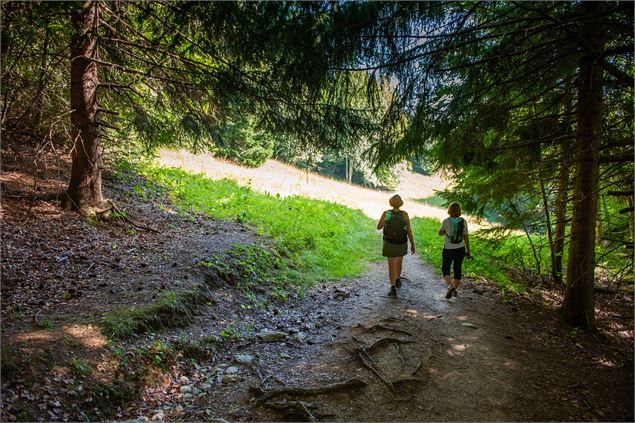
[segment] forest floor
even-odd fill
[[[68,421],[113,419],[267,421],[291,420],[386,421],[633,421],[633,292],[597,293],[598,334],[588,334],[562,324],[556,310],[562,295],[558,290],[532,289],[521,295],[504,294],[486,281],[466,280],[458,296],[447,301],[441,279],[415,255],[404,258],[405,282],[397,298],[388,298],[385,263],[373,263],[361,277],[322,284],[280,302],[264,288],[254,293],[259,307],[246,307],[248,296],[230,279],[213,279],[201,262],[214,256],[227,257],[236,244],[267,248],[271,241],[238,222],[213,220],[202,215],[176,212],[161,192],[135,192],[139,177],[105,178],[105,194],[134,220],[159,231],[137,230],[119,218],[107,223],[94,222],[62,211],[45,195],[33,202],[28,193],[48,194],[63,189],[66,172],[51,165],[36,184],[23,162],[4,151],[2,180],[2,421]],[[207,300],[192,311],[187,325],[150,331],[124,340],[108,339],[102,330],[104,313],[156,303],[161,291],[190,289],[205,284],[209,289]],[[283,389],[298,387],[330,387],[321,393]]]

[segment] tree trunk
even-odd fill
[[[90,1],[84,1],[79,9],[72,12],[71,21],[74,32],[72,41],[71,54],[71,116],[73,143],[73,148],[71,153],[72,163],[71,177],[65,201],[65,207],[79,211],[83,214],[90,213],[94,208],[103,206],[103,199],[101,185],[102,148],[100,143],[101,129],[97,119],[97,91],[98,83],[97,64],[89,58],[98,59],[96,32],[98,24],[98,8],[96,4]]]
[[[579,62],[580,72],[578,91],[576,145],[576,159],[575,182],[573,197],[573,213],[569,251],[569,262],[567,272],[567,285],[562,310],[565,319],[571,324],[591,331],[595,330],[594,300],[595,236],[598,200],[599,148],[599,140],[602,123],[602,93],[603,71],[599,63],[604,44],[604,30],[601,24],[597,22],[597,16],[601,14],[604,3],[587,1],[581,3],[582,14],[587,20],[582,24],[580,35],[583,41],[582,46],[583,56]]]
[[[555,222],[554,245],[553,247],[555,259],[553,276],[557,283],[562,283],[564,241],[566,229],[567,204],[570,169],[569,152],[567,152],[567,146],[563,140],[560,144],[559,170],[558,179],[558,186],[555,204]],[[569,77],[565,84],[564,110],[565,118],[565,131],[568,136],[571,132],[571,116],[572,106],[571,81]]]

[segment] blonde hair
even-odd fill
[[[389,203],[393,208],[397,208],[401,207],[404,203],[401,197],[397,194],[395,194],[389,199]]]
[[[462,215],[460,205],[458,202],[454,202],[449,205],[447,212],[449,216],[454,217],[458,217]]]

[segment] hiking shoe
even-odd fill
[[[455,292],[455,288],[453,287],[449,287],[446,293],[445,297],[446,299],[450,299],[452,297],[453,293],[454,290]]]
[[[453,297],[457,297],[457,290],[456,288],[452,288],[452,295]]]
[[[387,295],[391,297],[396,297],[397,295],[396,289],[395,286],[391,286],[391,288],[388,294]]]
[[[400,288],[402,285],[402,280],[401,278],[397,278],[396,281],[396,288]]]

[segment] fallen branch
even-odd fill
[[[294,387],[276,388],[268,391],[264,391],[258,388],[252,389],[257,392],[261,391],[261,395],[254,404],[259,405],[270,399],[283,395],[290,395],[307,396],[318,395],[338,390],[361,386],[365,386],[367,384],[363,380],[356,378],[351,378],[344,381],[338,382],[324,386],[307,388],[301,387]]]

